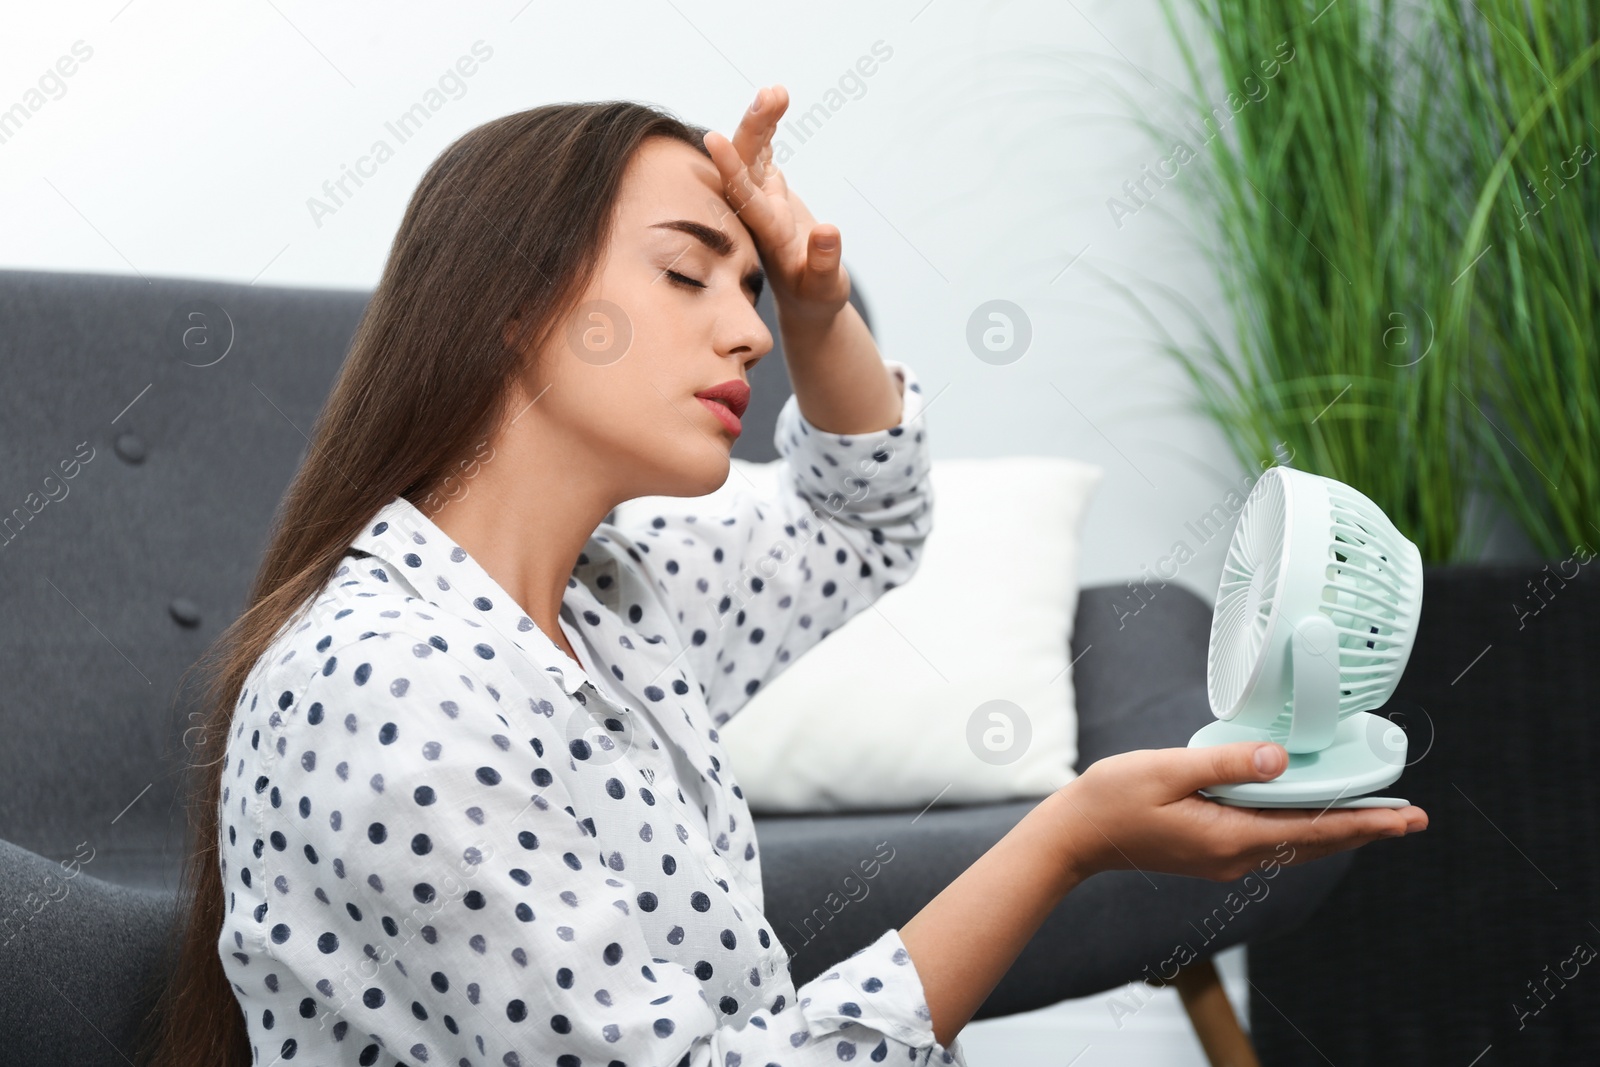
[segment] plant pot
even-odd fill
[[[1600,772],[1600,561],[1578,554],[1549,564],[1500,562],[1425,566],[1422,620],[1407,672],[1383,713],[1408,729],[1411,763],[1389,793],[1416,802],[1429,813],[1430,829],[1415,837],[1360,848],[1348,874],[1317,914],[1293,932],[1251,942],[1252,1034],[1264,1064],[1449,1064],[1600,1063]]]

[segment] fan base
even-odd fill
[[[1200,790],[1201,795],[1225,805],[1254,808],[1324,810],[1335,808],[1402,808],[1409,805],[1409,801],[1401,798],[1378,796],[1347,797],[1328,803],[1289,801],[1242,800],[1214,795],[1205,790]]]
[[[1271,781],[1221,784],[1200,791],[1205,797],[1233,806],[1268,808],[1403,807],[1408,803],[1400,798],[1365,795],[1394,783],[1404,770],[1408,743],[1405,732],[1391,721],[1368,712],[1358,712],[1340,719],[1332,742],[1321,751],[1289,754],[1288,768]],[[1194,748],[1245,741],[1273,741],[1269,731],[1218,719],[1195,733],[1187,745]]]

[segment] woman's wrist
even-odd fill
[[[1081,881],[1078,867],[1064,860],[1071,852],[1061,832],[1069,823],[1057,814],[1054,795],[1034,807],[995,844],[900,928],[900,936],[920,975],[936,1039],[947,1047],[978,1009],[1061,900]]]
[[[841,335],[847,338],[853,343],[859,344],[863,337],[854,330],[854,325],[846,317],[846,313],[855,311],[848,301],[836,307],[826,307],[798,300],[776,300],[776,311],[786,362],[803,362],[815,353],[821,354],[831,346],[835,348]],[[862,323],[862,332],[870,343],[871,336]]]
[[[1062,872],[1063,896],[1089,877],[1105,869],[1102,857],[1110,842],[1087,813],[1078,799],[1083,791],[1076,777],[1046,798],[1039,806],[1042,811],[1048,812],[1054,827],[1053,837],[1056,848],[1056,861]]]
[[[795,297],[775,296],[774,303],[781,329],[786,332],[790,330],[825,330],[849,302],[847,297],[844,301],[816,301]]]
[[[886,366],[865,323],[854,306],[847,303],[825,323],[783,324],[785,360],[796,400],[806,419],[815,427],[828,433],[847,434],[871,433],[899,424],[904,409],[899,386]]]

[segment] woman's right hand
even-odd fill
[[[1241,878],[1266,859],[1290,866],[1365,844],[1382,836],[1397,836],[1427,828],[1428,817],[1421,808],[1252,809],[1221,804],[1200,795],[1197,790],[1221,784],[1268,781],[1287,768],[1287,750],[1273,743],[1238,742],[1210,747],[1134,750],[1098,760],[1051,797],[1063,826],[1063,862],[1075,881],[1105,870],[1134,869],[1201,877],[1220,882]],[[1283,859],[1283,845],[1292,847],[1292,859]],[[1256,766],[1258,753],[1265,768]]]

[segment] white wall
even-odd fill
[[[0,43],[0,108],[44,101],[0,146],[0,189],[6,208],[0,266],[206,277],[259,284],[372,287],[407,199],[428,162],[458,134],[491,117],[552,100],[624,97],[656,102],[729,133],[758,84],[785,83],[796,114],[820,102],[837,108],[808,140],[784,134],[792,153],[784,172],[817,215],[843,229],[847,262],[871,302],[883,351],[914,363],[935,403],[928,416],[938,457],[1063,453],[1102,464],[1108,473],[1085,526],[1084,584],[1140,577],[1182,540],[1201,553],[1176,579],[1212,599],[1227,534],[1204,543],[1185,527],[1245,476],[1208,423],[1186,410],[1190,391],[1149,330],[1100,278],[1171,284],[1202,305],[1216,306],[1215,287],[1186,236],[1178,181],[1119,227],[1105,203],[1159,155],[1129,117],[1153,112],[1183,80],[1155,0],[1032,0],[983,6],[951,0],[754,5],[683,0],[580,4],[327,4],[274,0],[225,5],[167,0],[109,0],[13,13]],[[979,304],[998,297],[1021,305],[1032,324],[1031,348],[1007,367],[980,362],[966,344],[967,321]],[[478,41],[493,52],[411,139],[401,144],[384,125],[418,101]],[[335,212],[315,219],[307,203],[382,138],[396,149]],[[873,46],[890,53],[854,97],[825,95]],[[78,42],[91,53],[51,94],[27,95]]]

